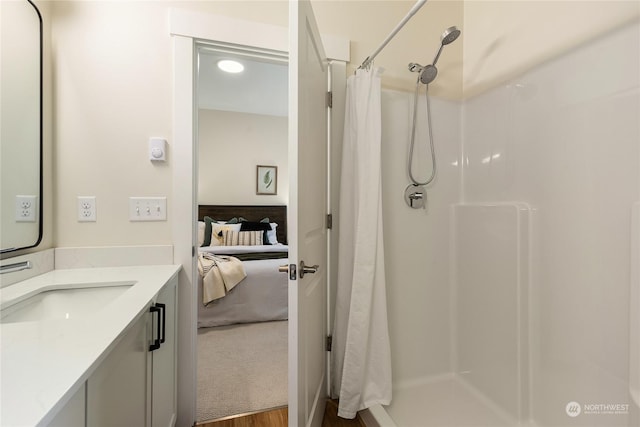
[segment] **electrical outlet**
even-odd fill
[[[78,216],[78,222],[96,222],[96,196],[78,196],[77,200]]]
[[[15,205],[15,218],[16,222],[36,222],[37,204],[37,196],[29,195],[17,195]]]

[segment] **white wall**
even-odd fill
[[[57,246],[87,246],[170,243],[170,216],[167,222],[134,223],[128,221],[128,197],[133,196],[168,196],[168,212],[171,212],[171,140],[168,147],[168,161],[162,165],[148,161],[148,138],[154,136],[169,138],[171,134],[171,59],[170,38],[166,27],[167,10],[154,2],[57,2],[53,5],[52,24],[54,75],[55,207],[55,242]],[[81,223],[77,221],[76,196],[96,196],[97,223]]]
[[[153,165],[147,160],[146,146],[149,136],[171,136],[171,48],[167,25],[168,7],[179,7],[281,25],[287,25],[287,1],[259,1],[159,2],[61,1],[51,2],[53,43],[55,171],[53,243],[58,246],[128,244],[170,244],[171,217],[166,223],[129,223],[126,213],[128,197],[134,195],[166,195],[171,205],[171,141],[169,141],[169,159],[165,165]],[[484,18],[502,13],[493,2],[466,2],[463,22],[463,2],[430,0],[378,58],[376,64],[387,69],[383,83],[387,87],[411,90],[416,76],[405,69],[409,61],[429,62],[438,47],[440,34],[448,25],[459,25],[463,30],[463,37],[446,48],[439,63],[440,75],[431,88],[435,96],[456,99],[462,95],[462,50],[465,45],[465,57],[480,58],[493,39],[502,38],[500,21]],[[373,50],[413,5],[413,1],[359,1],[353,2],[313,1],[321,31],[351,39],[353,61],[350,70]],[[98,223],[77,223],[75,198],[79,195],[97,195]],[[472,73],[478,69],[477,61],[470,59],[464,67]],[[608,14],[601,8],[592,14],[609,23]],[[507,57],[521,58],[530,56],[511,51],[498,62],[505,62]],[[550,49],[555,38],[545,31],[546,43],[538,43]],[[589,28],[602,28],[591,18]],[[571,22],[571,14],[564,12],[565,22]],[[577,8],[593,2],[577,2]],[[483,26],[485,22],[495,23],[488,29]],[[497,2],[506,9],[509,2]],[[530,37],[541,33],[529,32]],[[594,2],[603,5],[611,2]]]
[[[591,41],[535,68],[464,104],[464,202],[469,203],[504,202],[526,202],[533,208],[530,304],[531,359],[533,417],[540,426],[567,425],[570,420],[564,412],[564,406],[571,401],[582,403],[628,403],[629,359],[631,210],[640,197],[640,127],[640,28],[637,22]],[[579,425],[627,426],[627,417],[623,415],[580,415]],[[570,11],[575,16],[581,14],[583,4],[576,4]],[[487,386],[487,381],[473,384],[482,389]],[[495,299],[503,298],[503,294],[494,294]]]
[[[444,49],[438,63],[439,77],[430,87],[432,95],[445,99],[460,99],[462,95],[462,54],[464,42],[463,1],[455,0],[429,0],[413,17],[375,59],[375,66],[385,68],[382,81],[383,88],[410,91],[414,90],[417,74],[408,71],[407,67],[410,62],[415,62],[425,65],[432,61],[440,45],[440,37],[445,29],[455,25],[462,30],[462,37]],[[374,51],[415,4],[414,0],[377,1],[373,0],[349,1],[318,0],[312,2],[319,28],[324,33],[345,37],[351,41],[351,55],[352,61],[347,68],[347,72],[350,76],[364,59]]]
[[[496,86],[581,44],[600,36],[617,27],[638,19],[639,13],[637,1],[595,1],[573,0],[551,1],[515,0],[504,1],[500,0],[464,0],[464,52],[463,89],[464,97],[468,98]]]
[[[171,138],[171,113],[171,42],[167,26],[168,8],[178,7],[287,26],[287,1],[257,1],[161,2],[61,1],[51,2],[52,16],[55,140],[54,173],[54,245],[59,246],[82,246],[164,244],[171,243],[171,216],[167,222],[134,223],[128,222],[127,205],[129,196],[167,196],[169,213],[171,209],[172,142],[169,138],[168,159],[165,164],[152,164],[147,157],[147,138],[154,136]],[[413,2],[346,2],[314,1],[320,28],[327,33],[350,38],[356,54],[375,48],[410,7]],[[405,54],[400,62],[380,56],[377,64],[389,68],[386,81],[395,86],[412,87],[416,75],[404,70],[408,62],[417,60],[416,53],[424,51],[423,37],[431,39],[428,58],[437,47],[442,25],[435,26],[430,37],[425,36],[420,19],[437,20],[440,13],[450,14],[449,8],[454,8],[457,17],[463,16],[458,2],[433,2],[430,13],[423,11],[384,55]],[[76,196],[97,196],[97,223],[77,223]],[[446,62],[460,57],[461,45],[447,51],[442,60],[443,83],[448,75],[462,75]],[[363,13],[376,17],[373,21],[359,19]],[[460,84],[446,85],[456,91]]]
[[[234,205],[253,204],[258,205],[287,204],[289,195],[287,118],[283,117],[200,109],[198,122],[199,132],[198,204],[225,204]],[[277,166],[277,195],[256,195],[256,169],[257,165]]]
[[[404,202],[404,190],[410,183],[406,167],[413,95],[407,93],[384,90],[382,96],[382,187],[389,328],[392,348],[392,361],[394,385],[451,371],[450,354],[451,337],[449,271],[449,206],[458,202],[461,163],[459,157],[461,135],[460,104],[455,102],[432,99],[433,132],[438,168],[437,178],[427,189],[427,210],[412,209]],[[431,171],[426,125],[424,95],[419,104],[420,111],[417,130],[414,174],[419,179],[426,179]]]

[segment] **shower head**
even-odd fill
[[[443,45],[447,45],[451,43],[457,39],[461,33],[461,31],[455,26],[453,26],[446,29],[441,36],[441,44]]]
[[[444,46],[450,44],[458,38],[461,33],[459,29],[455,26],[453,26],[448,28],[442,33],[441,38],[441,45],[434,59],[432,65],[433,63],[434,67],[438,60]]]

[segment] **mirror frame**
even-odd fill
[[[26,0],[33,8],[37,15],[39,23],[39,111],[39,164],[38,168],[39,174],[39,193],[38,195],[39,199],[38,203],[39,207],[38,212],[38,237],[34,244],[28,246],[12,248],[0,248],[1,258],[4,258],[6,254],[36,247],[41,243],[43,236],[43,174],[43,124],[43,21],[42,16],[38,8],[32,0]]]

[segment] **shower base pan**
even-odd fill
[[[483,396],[453,374],[449,374],[403,385],[394,389],[392,405],[386,406],[378,405],[360,413],[364,422],[369,427],[474,427],[478,426],[495,427],[511,427],[515,425],[514,420],[490,402]]]

